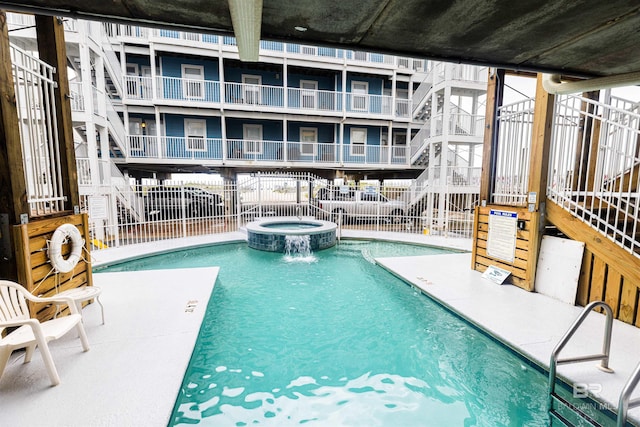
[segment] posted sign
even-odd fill
[[[515,258],[517,223],[517,212],[502,211],[491,209],[489,217],[489,226],[487,246],[487,254],[492,257],[512,263]]]

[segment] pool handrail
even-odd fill
[[[609,361],[613,320],[613,313],[611,307],[603,301],[594,301],[587,305],[560,340],[551,353],[549,369],[549,390],[548,409],[551,414],[553,410],[553,400],[555,396],[556,369],[557,365],[599,360],[602,361],[598,367],[601,370],[608,373],[614,372],[608,365]],[[569,341],[584,321],[591,311],[600,307],[605,311],[606,317],[604,335],[603,340],[602,353],[583,356],[570,357],[563,359],[559,359],[559,355]],[[581,417],[584,414],[580,413]]]

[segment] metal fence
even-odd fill
[[[531,147],[531,141],[534,107],[534,99],[530,99],[499,107],[498,112],[498,142],[496,150],[496,156],[495,177],[493,182],[492,203],[516,206],[522,206],[526,204],[526,197],[528,189],[529,163]]]
[[[640,230],[638,215],[640,211],[640,144],[640,115],[637,110],[637,103],[631,103],[618,99],[607,99],[601,102],[579,96],[561,96],[556,102],[556,110],[550,158],[548,197],[578,218],[589,224],[632,253],[640,252],[638,237]]]
[[[345,229],[368,231],[420,234],[435,234],[451,237],[472,237],[473,208],[477,203],[477,192],[439,192],[423,191],[410,186],[410,182],[389,182],[367,181],[357,185],[346,183],[338,185],[309,174],[279,175],[257,174],[235,182],[215,181],[195,183],[165,181],[161,184],[108,186],[93,190],[92,194],[82,196],[81,209],[89,214],[92,242],[95,248],[116,247],[145,242],[221,233],[240,230],[249,222],[259,218],[280,216],[311,217],[338,222]]]
[[[40,216],[58,212],[63,210],[65,197],[63,193],[54,91],[56,84],[53,77],[55,72],[54,68],[14,45],[10,45],[11,64],[16,98],[16,104],[19,122],[20,138],[22,143],[24,164],[27,187],[27,200],[32,216]]]

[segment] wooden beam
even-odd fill
[[[498,132],[497,112],[502,103],[504,88],[504,83],[505,71],[500,69],[489,69],[488,83],[487,88],[487,94],[483,151],[482,169],[479,200],[486,205],[491,203],[492,184],[494,177],[496,151]]]
[[[20,224],[20,214],[29,215],[29,206],[27,202],[27,193],[18,115],[12,70],[6,14],[0,11],[0,216],[0,224],[5,223],[9,225]],[[17,273],[18,269],[14,250],[8,251],[0,249],[0,277],[17,280]],[[0,246],[2,248],[13,248],[12,237],[8,227],[0,227],[0,241],[4,241]]]
[[[539,250],[545,224],[545,207],[548,170],[555,96],[545,91],[542,84],[542,75],[539,74],[537,80],[532,136],[531,151],[529,166],[528,193],[535,193],[535,201],[528,202],[528,210],[532,212],[530,228],[530,251],[527,266],[527,279],[533,287],[537,265]]]
[[[36,28],[39,56],[41,60],[56,68],[54,79],[57,84],[57,88],[54,92],[57,120],[57,126],[60,149],[60,157],[63,191],[67,199],[65,203],[65,209],[70,211],[79,205],[79,193],[73,136],[69,86],[67,72],[67,60],[64,33],[64,28],[62,20],[56,17],[36,15]]]

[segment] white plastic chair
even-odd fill
[[[81,316],[73,299],[59,296],[47,298],[37,297],[28,292],[24,287],[17,283],[5,280],[0,280],[0,334],[5,328],[18,327],[3,338],[0,338],[0,379],[13,350],[26,348],[24,363],[30,362],[35,346],[39,347],[53,386],[60,384],[60,379],[56,369],[47,343],[52,340],[60,338],[72,329],[76,329],[82,344],[83,351],[89,351],[89,346]],[[43,322],[31,318],[26,300],[45,303],[51,303],[63,301],[70,309],[70,315]]]

